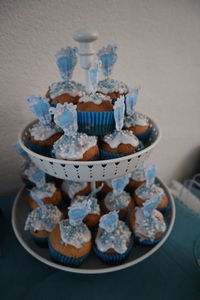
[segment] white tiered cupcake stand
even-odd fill
[[[159,128],[153,120],[149,118],[151,130],[151,135],[148,142],[144,150],[135,153],[121,158],[107,160],[89,161],[82,162],[61,160],[43,156],[35,153],[27,147],[27,140],[29,136],[29,128],[33,125],[34,121],[29,124],[23,129],[19,135],[19,142],[24,151],[26,151],[35,165],[46,173],[55,177],[75,181],[87,181],[95,183],[95,181],[103,181],[109,179],[116,178],[132,172],[145,162],[148,158],[160,139],[161,135]],[[157,182],[164,190],[167,196],[169,204],[164,216],[167,226],[167,230],[161,241],[157,245],[149,246],[143,246],[137,245],[133,248],[132,252],[126,262],[117,266],[108,266],[103,263],[92,253],[88,259],[78,268],[67,267],[52,261],[49,254],[48,249],[42,248],[36,244],[24,230],[25,221],[30,209],[27,202],[28,193],[24,187],[20,190],[13,204],[12,217],[12,223],[15,234],[22,246],[32,255],[37,259],[50,266],[63,270],[77,273],[92,274],[112,272],[132,266],[147,258],[158,250],[164,243],[167,239],[172,229],[175,218],[175,208],[174,201],[166,185],[157,177]],[[74,34],[75,40],[80,42],[80,48],[79,52],[81,60],[81,67],[86,70],[86,85],[87,83],[87,71],[90,67],[91,62],[91,58],[94,53],[91,44],[98,36],[96,32],[80,31]]]

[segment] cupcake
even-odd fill
[[[61,189],[65,196],[70,197],[68,198],[72,199],[77,196],[87,196],[91,191],[91,186],[90,182],[77,182],[66,180],[65,180],[62,182]]]
[[[110,213],[102,216],[100,220],[99,228],[95,240],[95,244],[93,248],[97,256],[105,263],[115,265],[123,262],[128,256],[132,250],[133,244],[131,237],[131,232],[126,224],[118,219],[118,215],[115,211]]]
[[[82,222],[83,218],[90,212],[90,208],[86,200],[82,203],[77,203],[71,206],[69,210],[69,219],[64,220],[60,221],[53,231],[49,234],[49,249],[51,257],[56,261],[69,266],[75,267],[80,265],[88,256],[92,248],[91,233],[87,226]]]
[[[97,53],[102,71],[103,75],[107,78],[98,82],[97,91],[97,92],[102,94],[107,95],[112,99],[115,100],[121,96],[122,95],[126,95],[128,92],[128,87],[125,83],[117,81],[118,80],[110,79],[109,77],[111,74],[115,63],[117,59],[117,47],[114,45],[109,45],[105,47],[104,47]]]
[[[56,62],[60,72],[61,78],[62,76],[63,81],[51,84],[46,94],[46,97],[50,99],[50,102],[51,106],[56,107],[57,103],[63,104],[66,102],[76,104],[81,96],[85,93],[85,89],[83,85],[74,81],[71,80],[73,73],[73,71],[76,65],[77,61],[77,48],[75,47],[67,47],[59,50],[56,54]]]
[[[97,144],[97,138],[94,136],[89,136],[86,134],[77,132],[78,127],[76,106],[71,103],[66,103],[62,105],[58,104],[56,108],[51,108],[51,112],[53,113],[55,123],[59,126],[64,129],[64,135],[58,140],[54,143],[52,151],[52,156],[58,159],[71,160],[82,161],[93,160],[98,157],[99,151]]]
[[[43,246],[47,246],[48,244],[48,237],[50,232],[54,229],[56,225],[59,221],[61,217],[61,213],[58,208],[52,205],[41,205],[29,213],[25,223],[25,230],[30,232],[30,234],[34,241],[39,244]]]
[[[126,130],[130,130],[134,134],[141,140],[146,141],[150,134],[150,127],[149,121],[145,115],[141,113],[137,112],[130,116],[125,116],[124,125],[124,129]]]
[[[79,131],[86,133],[89,135],[104,135],[110,132],[115,128],[115,124],[113,108],[110,96],[104,96],[106,95],[96,94],[91,95],[83,96],[77,104],[77,112],[79,128]]]
[[[146,168],[143,166],[138,167],[133,173],[132,171],[129,182],[128,187],[130,191],[130,192],[134,192],[134,190],[138,188],[138,187],[144,183],[145,183],[146,179],[144,169]]]
[[[55,185],[54,183],[45,183],[43,186],[39,187],[33,187],[31,190],[30,195],[28,199],[29,204],[31,209],[34,209],[38,207],[38,203],[37,202],[33,197],[33,193],[39,197],[43,203],[44,204],[46,204],[59,205],[62,199],[61,192]]]
[[[129,182],[129,174],[122,177],[115,179],[112,180],[111,183],[113,191],[108,193],[103,200],[102,206],[105,212],[107,213],[113,211],[117,211],[120,219],[125,219],[126,215],[127,215],[128,211],[134,207],[134,202],[129,194],[123,190]]]
[[[62,131],[57,125],[52,122],[52,118],[50,113],[49,112],[50,104],[49,106],[48,99],[40,96],[33,95],[27,99],[28,104],[31,111],[38,117],[39,121],[39,122],[35,123],[29,130],[30,136],[27,142],[29,148],[33,151],[39,154],[47,156],[50,156],[51,149],[54,142],[61,137],[62,133]]]
[[[95,197],[85,196],[77,196],[71,200],[71,204],[78,203],[76,202],[81,203],[86,200],[89,201],[90,201],[90,212],[84,217],[83,222],[83,223],[87,225],[88,228],[93,228],[98,224],[100,217],[101,213],[100,211],[100,207],[98,203],[96,198]]]
[[[162,213],[155,209],[152,211],[150,216],[146,216],[144,208],[140,207],[136,207],[132,212],[130,215],[130,227],[134,234],[138,242],[144,245],[152,245],[158,243],[161,239],[163,235],[166,230],[166,226]]]

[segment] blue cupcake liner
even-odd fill
[[[50,239],[48,239],[48,243],[49,249],[50,254],[53,260],[62,264],[65,265],[73,267],[77,267],[81,264],[88,258],[89,254],[89,253],[83,257],[77,258],[70,257],[63,255],[55,250],[51,244]]]
[[[90,135],[100,136],[105,135],[113,131],[115,127],[114,113],[113,111],[101,112],[93,112],[81,111],[77,111],[78,123],[79,127],[79,131],[87,134]]]
[[[37,237],[30,233],[32,239],[39,245],[43,247],[46,247],[47,249],[48,245],[48,238],[43,238]]]
[[[151,241],[153,240],[146,240],[142,238],[135,236],[135,242],[142,245],[155,245],[156,244],[161,240],[163,236],[162,236],[158,239]]]
[[[136,135],[138,139],[142,141],[142,142],[146,142],[149,138],[151,134],[152,130],[152,128],[148,128],[147,131],[142,134]]]
[[[113,159],[123,157],[129,155],[130,155],[130,154],[124,155],[126,154],[116,154],[105,151],[101,149],[100,150],[100,159],[102,160]],[[131,153],[132,154],[140,151],[144,149],[144,145],[143,142],[140,141],[140,146],[135,152]]]
[[[96,246],[93,246],[93,250],[98,257],[104,262],[108,264],[115,265],[122,263],[129,255],[133,247],[133,240],[131,237],[131,242],[129,246],[126,251],[122,254],[117,254],[119,253],[113,254],[109,254],[102,252],[99,250],[98,250]]]
[[[37,145],[32,143],[28,140],[26,143],[28,147],[29,148],[34,152],[41,155],[46,156],[50,156],[51,151],[52,147],[53,146],[43,146]]]

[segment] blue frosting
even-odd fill
[[[51,123],[52,120],[51,115],[49,111],[50,105],[48,101],[50,100],[46,98],[38,95],[33,95],[28,98],[27,97],[27,102],[31,111],[35,114],[43,125],[47,125]]]
[[[75,66],[77,62],[77,54],[78,50],[77,47],[67,47],[61,49],[55,54],[56,60],[57,65],[60,71],[60,72],[62,79],[67,81],[71,79],[73,72]]]
[[[126,96],[126,111],[127,115],[133,115],[134,111],[135,111],[135,107],[137,103],[139,91],[139,88],[135,88],[137,89],[132,89]]]
[[[119,220],[119,217],[117,212],[113,211],[114,212],[111,212],[107,214],[102,216],[100,220],[99,227],[103,229],[107,232],[112,232],[117,228]]]
[[[90,201],[85,200],[82,202],[75,202],[69,207],[69,211],[68,213],[69,217],[69,221],[70,225],[74,226],[79,225],[83,222],[82,221],[86,215],[90,212],[91,212],[91,205]]]
[[[101,48],[97,54],[98,57],[101,64],[101,68],[103,73],[106,77],[110,75],[112,73],[113,67],[117,59],[117,47],[114,45],[109,45],[106,47]]]
[[[58,126],[62,128],[66,135],[70,136],[74,135],[77,131],[78,129],[76,105],[74,105],[71,103],[64,103],[63,105],[59,103],[60,104],[57,104],[56,108],[51,108],[50,110],[54,116],[54,121]]]
[[[111,185],[112,183],[113,193],[116,195],[120,195],[123,191],[125,187],[128,183],[129,182],[130,174],[128,174],[119,178],[113,179]]]
[[[122,96],[116,101],[115,102],[115,103],[113,107],[114,109],[114,115],[116,130],[120,131],[123,127],[124,123],[125,104],[124,103],[124,96]]]

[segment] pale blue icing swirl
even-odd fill
[[[80,97],[84,95],[86,91],[84,86],[80,83],[73,81],[60,81],[62,82],[57,82],[50,85],[49,87],[49,91],[51,99],[53,99],[63,94],[68,94],[73,97],[80,96]]]
[[[145,217],[143,208],[136,207],[135,210],[135,218],[134,231],[135,235],[140,237],[143,241],[145,238],[143,237],[148,237],[152,242],[155,238],[156,233],[161,232],[165,232],[166,230],[166,224],[164,220],[163,216],[158,210],[154,209],[150,217]]]
[[[112,192],[109,192],[106,196],[104,200],[104,203],[107,208],[111,211],[118,211],[122,209],[127,207],[131,201],[131,197],[127,192],[123,191],[120,195],[116,195]]]
[[[97,91],[102,93],[107,94],[115,92],[119,92],[120,94],[124,94],[128,93],[129,89],[127,85],[124,83],[123,82],[108,78],[98,82]]]
[[[52,205],[43,205],[31,211],[28,216],[25,223],[25,230],[31,230],[36,231],[45,230],[49,232],[51,232],[59,221],[61,216],[61,213],[57,207]]]
[[[90,241],[91,239],[91,233],[90,231],[85,224],[82,223],[82,224],[75,226],[70,225],[69,220],[63,220],[59,222],[59,223],[61,234],[61,239],[63,243],[67,245],[71,245],[77,248],[81,248],[85,243]]]
[[[112,148],[116,148],[120,145],[118,144],[129,144],[133,146],[133,147],[137,147],[139,145],[139,141],[137,137],[130,131],[129,130],[125,130],[117,131],[116,130],[109,134],[105,135],[103,139],[103,141],[107,143]]]
[[[121,254],[125,252],[127,249],[129,245],[130,241],[131,233],[128,227],[123,221],[119,221],[118,224],[117,228],[113,231],[111,232],[107,232],[103,229],[99,228],[95,241],[98,249],[103,252],[107,251],[109,249],[114,249],[117,253]]]
[[[88,136],[87,134],[81,133],[77,133],[76,135],[70,136],[64,135],[58,140],[54,143],[52,152],[54,153],[56,158],[61,159],[73,160],[82,159],[85,152],[97,144],[97,138],[94,136]]]
[[[89,213],[93,214],[100,215],[100,208],[96,198],[95,197],[91,197],[89,198],[90,202],[90,206],[91,212]],[[86,196],[77,196],[71,200],[71,204],[73,204],[77,202],[83,203],[82,202],[89,199],[88,198],[87,196]]]
[[[135,192],[136,196],[137,196],[142,199],[146,200],[150,198],[152,197],[150,196],[157,194],[164,195],[164,190],[160,187],[155,184],[151,185],[152,186],[147,186],[145,182],[144,184],[143,184],[136,189]]]
[[[63,132],[61,131],[63,130],[56,125],[57,124],[51,123],[48,125],[43,125],[43,124],[39,122],[35,124],[34,124],[32,128],[29,129],[30,135],[35,138],[34,139],[38,141],[42,141],[46,140],[55,134],[59,132]]]
[[[137,112],[136,112],[132,115],[125,116],[124,121],[124,127],[128,128],[131,127],[138,125],[139,126],[149,126],[149,122],[147,118],[144,114]]]

